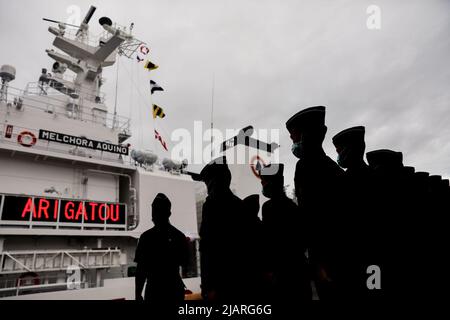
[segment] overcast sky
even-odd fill
[[[328,133],[324,147],[333,160],[336,156],[330,137],[343,129],[357,125],[366,125],[367,151],[383,148],[404,152],[404,163],[423,171],[450,177],[450,1],[446,0],[378,0],[280,1],[250,0],[130,1],[116,0],[100,1],[0,0],[0,64],[11,64],[17,68],[17,78],[12,85],[23,89],[28,81],[37,81],[42,67],[51,68],[52,61],[45,53],[45,49],[50,48],[53,37],[47,30],[49,24],[42,21],[43,17],[66,21],[70,15],[66,10],[72,4],[79,5],[83,16],[92,3],[98,8],[91,22],[93,32],[100,32],[98,17],[108,16],[115,22],[127,26],[134,21],[134,35],[149,44],[151,60],[161,67],[149,74],[136,62],[120,58],[118,112],[133,119],[135,132],[134,143],[163,155],[160,146],[154,144],[148,80],[152,78],[167,91],[153,95],[154,102],[164,107],[167,117],[157,123],[166,140],[170,140],[170,133],[177,128],[193,129],[194,121],[204,121],[204,127],[209,127],[212,79],[215,73],[215,127],[222,129],[243,127],[250,124],[257,128],[280,128],[280,158],[286,165],[286,183],[291,184],[296,160],[290,152],[291,143],[284,125],[286,120],[297,111],[310,106],[326,105]],[[369,16],[365,11],[371,3],[381,8],[381,30],[369,30],[365,24]],[[115,66],[104,71],[108,81],[104,87],[109,99],[108,104],[112,110],[114,104]]]

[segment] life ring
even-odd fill
[[[17,140],[19,144],[26,147],[30,147],[36,144],[37,140],[36,136],[31,132],[29,131],[22,131],[18,136]]]
[[[253,173],[258,179],[261,179],[260,176],[259,172],[256,170],[256,166],[255,162],[260,162],[260,165],[265,166],[266,164],[264,160],[258,155],[256,155],[251,159],[250,164],[250,166]]]
[[[150,49],[147,47],[143,45],[140,47],[140,52],[145,55],[147,55],[149,53]]]

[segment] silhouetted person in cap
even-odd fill
[[[378,243],[380,235],[373,220],[378,213],[376,207],[378,198],[374,182],[374,173],[364,161],[365,147],[365,128],[361,126],[347,128],[335,135],[332,140],[338,154],[337,163],[346,170],[341,183],[342,190],[340,204],[342,211],[343,227],[340,241],[342,245],[342,265],[339,273],[341,277],[337,279],[341,294],[347,298],[354,299],[367,298],[371,296],[366,284],[367,276],[366,270],[371,265],[377,265],[380,261]]]
[[[315,268],[316,286],[320,299],[336,298],[337,294],[333,280],[336,275],[337,268],[334,268],[339,261],[338,253],[339,249],[336,241],[339,236],[339,208],[336,208],[339,197],[339,180],[343,173],[341,168],[325,154],[322,146],[327,130],[325,123],[325,106],[306,108],[293,116],[285,123],[293,142],[292,151],[299,160],[296,165],[295,180],[295,189],[299,204],[300,212],[306,216],[308,228],[308,252]]]
[[[230,191],[231,173],[227,165],[225,156],[212,161],[204,167],[200,174],[200,179],[206,184],[208,195],[202,209],[202,221],[200,229],[201,277],[202,296],[207,300],[217,302],[241,300],[248,297],[249,286],[246,277],[249,271],[249,262],[244,249],[248,246],[248,237],[245,233],[245,226],[243,214],[243,202]]]
[[[439,277],[436,277],[436,271],[444,266],[448,265],[448,245],[449,241],[448,232],[448,217],[450,197],[448,191],[448,180],[442,179],[441,175],[431,175],[428,177],[429,195],[429,204],[426,211],[422,212],[422,224],[425,229],[423,233],[417,235],[425,244],[426,254],[427,265],[421,268],[426,272],[426,280],[425,282],[427,291],[438,292],[445,286]]]
[[[145,291],[145,301],[150,302],[152,306],[158,309],[165,310],[166,307],[171,308],[183,302],[184,298],[184,285],[180,275],[180,267],[185,266],[188,258],[188,244],[185,235],[180,231],[170,224],[169,218],[171,214],[171,202],[164,194],[158,193],[152,204],[152,218],[154,227],[143,233],[139,240],[135,255],[135,261],[137,265],[135,282],[136,300],[142,300],[142,292],[145,282],[147,283]]]
[[[369,166],[374,169],[376,180],[375,184],[379,194],[378,215],[374,221],[377,225],[378,231],[382,236],[379,243],[382,261],[380,266],[383,286],[382,291],[383,296],[388,298],[417,294],[417,290],[421,273],[417,256],[417,242],[418,224],[415,218],[415,212],[419,207],[411,196],[415,193],[414,186],[409,180],[410,173],[403,167],[403,153],[385,149],[381,149],[366,153]]]
[[[306,249],[305,240],[305,224],[300,215],[297,205],[290,199],[286,196],[284,188],[283,164],[272,164],[262,168],[260,173],[263,195],[270,199],[263,204],[262,211],[262,218],[264,231],[266,260],[265,258],[265,266],[270,289],[269,295],[272,300],[278,303],[287,303],[287,307],[293,307],[297,303],[303,301],[311,300],[312,296],[308,268],[305,253]]]

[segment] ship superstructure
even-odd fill
[[[8,65],[1,66],[0,109],[0,297],[50,299],[134,299],[134,253],[139,236],[151,226],[151,202],[158,192],[164,192],[172,201],[172,223],[191,239],[191,264],[182,273],[188,288],[195,292],[199,290],[199,279],[195,183],[180,167],[161,169],[155,164],[156,156],[139,150],[131,150],[128,140],[132,135],[130,120],[109,110],[101,90],[104,80],[102,76],[103,69],[114,65],[118,56],[130,57],[144,43],[133,36],[130,29],[115,25],[107,16],[98,20],[105,32],[98,38],[90,37],[88,25],[96,9],[92,6],[78,30],[68,29],[63,22],[48,28],[55,37],[52,48],[46,52],[54,61],[50,72],[44,68],[37,82],[28,84],[23,91],[10,86],[15,77],[15,68]]]

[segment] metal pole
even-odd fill
[[[214,99],[215,81],[215,75],[213,72],[212,87],[212,92],[211,115],[211,159],[212,161],[213,153],[213,131],[214,127],[213,123],[214,111]]]
[[[114,113],[113,122],[113,129],[117,128],[116,127],[116,123],[117,107],[118,90],[119,72],[119,57],[117,57],[117,61],[116,76],[116,80],[115,97]]]

